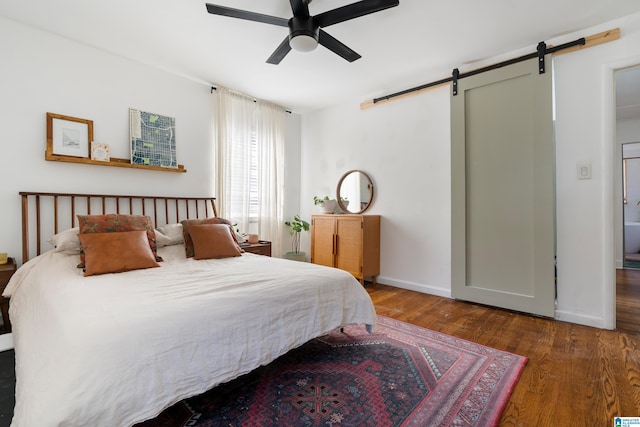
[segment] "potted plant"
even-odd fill
[[[283,258],[288,259],[300,261],[306,261],[306,254],[300,251],[300,233],[303,231],[309,231],[311,225],[306,221],[301,219],[299,215],[295,215],[293,221],[285,221],[286,226],[290,227],[290,231],[289,233],[292,238],[292,252],[286,252],[283,256]]]
[[[335,213],[337,205],[337,201],[334,199],[329,199],[328,195],[323,197],[325,198],[320,198],[314,195],[314,204],[319,207],[322,213],[331,214]]]

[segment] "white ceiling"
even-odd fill
[[[640,0],[471,0],[447,1],[401,0],[397,7],[327,27],[326,31],[360,54],[362,59],[349,63],[321,46],[311,53],[290,52],[279,65],[265,64],[266,59],[287,35],[287,28],[207,14],[205,2],[287,18],[292,15],[288,0],[115,0],[103,1],[71,0],[5,0],[0,3],[0,15],[148,64],[203,82],[222,85],[284,106],[299,114],[347,101],[358,102],[449,76],[452,69],[470,63],[524,48],[534,47],[537,43],[640,11]],[[312,15],[354,2],[354,0],[313,0],[309,7]]]

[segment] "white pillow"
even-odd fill
[[[167,246],[176,244],[167,236],[158,230],[156,228],[155,232],[156,240],[157,247],[159,248]]]
[[[78,236],[79,231],[79,227],[75,227],[61,232],[51,237],[47,242],[55,247],[55,252],[58,252],[68,254],[80,254],[81,250],[81,245]]]
[[[182,224],[177,223],[175,224],[170,224],[163,226],[159,227],[155,230],[156,232],[156,242],[158,247],[168,246],[172,245],[183,244],[183,235]]]

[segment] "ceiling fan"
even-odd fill
[[[399,5],[399,0],[364,0],[327,11],[315,16],[310,15],[308,5],[311,0],[290,0],[293,16],[289,19],[268,15],[207,3],[206,6],[209,13],[224,16],[270,24],[289,28],[289,34],[265,62],[272,64],[279,64],[292,48],[298,51],[308,52],[314,50],[318,43],[350,62],[360,59],[360,55],[324,31],[322,28]]]

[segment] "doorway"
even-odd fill
[[[623,244],[623,269],[640,269],[640,143],[622,143],[622,169],[623,201],[622,211],[623,219],[623,234],[622,238]]]
[[[616,328],[640,333],[640,320],[637,315],[640,311],[640,66],[635,66],[614,71],[615,85],[615,128],[617,147],[617,159],[620,186],[618,200],[620,224],[618,228],[617,268],[616,277]]]

